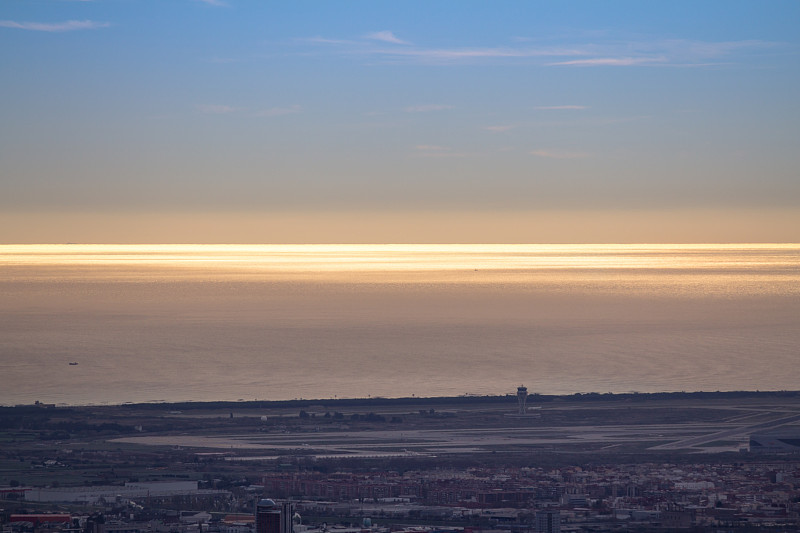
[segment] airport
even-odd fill
[[[254,512],[263,499],[275,503],[269,512],[280,516],[267,533],[291,523],[294,532],[324,533],[326,524],[337,524],[338,533],[381,533],[403,529],[463,533],[467,531],[616,531],[685,528],[708,532],[724,525],[727,531],[746,531],[748,527],[792,527],[800,522],[800,456],[796,449],[800,417],[800,394],[789,392],[735,393],[589,394],[555,397],[531,394],[521,385],[514,394],[500,397],[316,400],[297,402],[243,402],[203,404],[149,404],[63,408],[43,405],[4,408],[3,454],[0,469],[1,505],[10,511],[70,509],[79,513],[102,511],[117,522],[105,524],[103,533],[207,533],[258,533]],[[24,513],[17,512],[8,533],[24,532]],[[142,526],[142,517],[158,518],[160,525]]]

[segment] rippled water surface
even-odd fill
[[[220,400],[512,393],[521,382],[532,391],[546,393],[758,389],[800,389],[800,245],[425,245],[170,246],[98,245],[0,245],[0,403],[120,403],[128,401]]]

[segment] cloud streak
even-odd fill
[[[437,104],[428,104],[424,105],[409,106],[405,108],[405,111],[409,113],[413,113],[428,112],[446,110],[455,108],[451,105]]]
[[[510,125],[496,125],[492,126],[488,126],[484,128],[486,130],[492,133],[500,133],[508,131],[514,128],[516,126]]]
[[[590,155],[585,153],[544,149],[538,149],[530,152],[532,155],[543,158],[554,159],[582,159],[587,157]]]
[[[320,36],[298,39],[298,41],[314,44],[335,45],[352,45],[357,43],[351,40],[335,39],[327,38]]]
[[[578,105],[556,105],[552,106],[538,106],[533,109],[540,110],[581,110],[588,109],[588,106]]]
[[[468,155],[462,152],[454,152],[450,147],[435,145],[417,145],[413,154],[414,157],[435,158],[460,158],[465,157]]]
[[[257,112],[255,116],[262,117],[272,117],[281,116],[300,113],[302,110],[302,106],[298,105],[293,105],[288,107],[275,107]]]
[[[369,33],[364,36],[367,39],[390,43],[393,44],[405,45],[409,45],[410,43],[406,41],[402,40],[395,36],[393,32],[389,31],[378,31]]]
[[[248,109],[243,107],[236,107],[228,105],[210,104],[201,104],[196,106],[197,111],[203,114],[216,115],[224,115],[248,111]],[[252,116],[261,117],[274,117],[300,113],[304,109],[299,104],[286,107],[274,107],[255,112]]]
[[[79,20],[71,20],[63,22],[55,23],[27,22],[20,22],[8,20],[0,20],[0,27],[19,29],[32,31],[51,32],[63,32],[94,29],[109,27],[111,23],[105,22],[100,22],[89,20],[77,21]]]
[[[408,48],[399,48],[375,50],[374,53],[379,55],[412,58],[423,60],[442,61],[448,61],[478,59],[519,58],[554,57],[580,55],[580,50],[547,48],[541,49],[520,49],[505,47],[490,47],[488,48],[465,48],[443,49]]]
[[[243,110],[239,108],[226,105],[201,104],[196,106],[198,111],[204,114],[227,114]]]
[[[719,63],[713,61],[723,58],[735,59],[736,55],[777,46],[777,43],[751,40],[716,42],[673,39],[662,39],[574,43],[565,45],[533,46],[521,39],[513,39],[516,44],[500,46],[436,48],[413,45],[397,37],[393,32],[387,30],[363,35],[360,40],[352,41],[317,37],[303,40],[309,43],[348,45],[352,47],[341,49],[342,53],[382,58],[386,61],[426,64],[444,64],[497,61],[525,61],[551,67],[673,67],[678,66],[693,67]],[[381,43],[404,46],[380,46]]]
[[[631,66],[650,65],[667,62],[666,57],[605,57],[603,58],[591,58],[547,63],[551,66],[577,66],[581,67],[602,66]]]
[[[449,149],[451,148],[437,145],[418,145],[414,147],[416,150],[425,151],[446,151],[451,150]]]

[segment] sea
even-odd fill
[[[549,394],[800,389],[800,244],[658,245],[0,245],[0,405],[30,404],[89,405],[153,402],[216,401],[482,395],[514,393],[521,384],[533,393]]]

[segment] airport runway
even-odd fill
[[[732,437],[740,437],[757,432],[772,429],[792,423],[800,420],[800,414],[796,414],[761,423],[736,427],[716,432],[701,436],[684,439],[678,441],[648,448],[652,450],[673,450],[696,447],[708,443]]]
[[[239,434],[212,435],[192,434],[170,435],[142,435],[115,439],[114,442],[144,445],[167,446],[229,453],[232,460],[272,459],[280,456],[297,455],[320,458],[341,457],[434,456],[449,454],[476,454],[496,452],[515,453],[574,451],[597,451],[636,447],[643,451],[702,451],[706,450],[724,451],[726,446],[706,447],[702,445],[718,441],[743,441],[749,434],[795,423],[800,421],[800,406],[759,406],[731,404],[720,408],[733,411],[733,416],[723,416],[713,421],[692,421],[688,415],[685,422],[649,424],[603,424],[600,419],[597,424],[547,425],[547,410],[543,410],[543,419],[531,417],[531,424],[526,426],[441,428],[359,429]],[[739,443],[733,442],[726,445],[732,451],[738,450]]]

